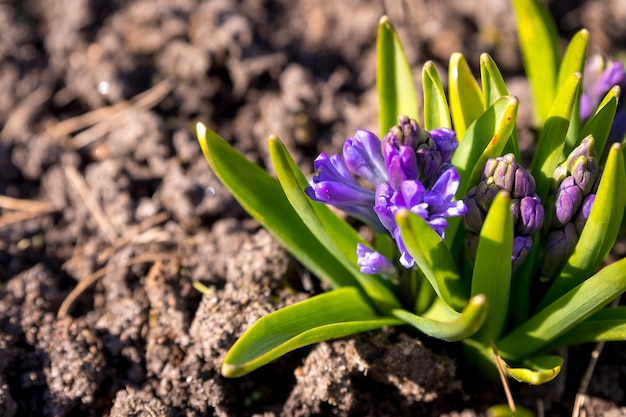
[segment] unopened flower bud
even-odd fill
[[[514,223],[515,233],[521,235],[531,235],[537,232],[542,227],[544,219],[544,209],[538,197],[535,195],[533,196],[527,196],[520,199],[513,199],[511,202],[511,210]]]
[[[592,207],[595,200],[596,194],[590,194],[585,197],[576,217],[574,220],[574,224],[579,235],[582,231],[591,212]]]
[[[578,235],[575,227],[573,223],[567,223],[564,228],[551,231],[548,235],[546,241],[544,259],[541,269],[542,274],[547,277],[553,276],[564,263],[573,251],[578,241]]]
[[[583,193],[576,183],[573,177],[569,175],[560,185],[555,197],[555,215],[553,221],[554,226],[559,227],[563,226],[571,220],[581,206],[583,199]]]
[[[532,247],[532,236],[519,235],[515,237],[513,243],[512,258],[512,266],[513,270],[517,270],[522,264],[527,257]]]

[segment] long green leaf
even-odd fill
[[[450,106],[454,128],[459,138],[462,139],[467,129],[482,113],[484,109],[488,107],[484,107],[483,95],[464,57],[461,53],[453,53],[450,58],[449,67],[449,81],[448,86]]]
[[[554,341],[550,346],[554,348],[561,346],[569,346],[595,342],[620,341],[626,340],[626,305],[620,307],[606,308],[601,310],[566,333]]]
[[[449,249],[440,237],[424,219],[408,210],[403,209],[396,212],[396,221],[400,229],[402,237],[408,251],[415,260],[418,267],[426,277],[437,294],[446,303],[455,310],[459,311],[466,305],[468,297],[459,273],[456,267],[456,263]]]
[[[360,291],[353,287],[344,287],[308,299],[268,314],[260,319],[247,330],[231,348],[225,357],[221,372],[225,377],[236,377],[244,375],[295,349],[315,343],[384,327],[402,324],[400,320],[389,317],[378,316],[365,299]]]
[[[399,115],[406,115],[417,120],[419,115],[418,97],[415,84],[411,70],[398,34],[387,16],[383,16],[379,21],[377,40],[377,85],[379,104],[380,138],[391,128],[396,123]]]
[[[559,89],[563,85],[564,85],[568,77],[575,73],[583,73],[586,60],[587,49],[589,42],[589,32],[585,29],[580,29],[571,40],[565,52],[559,71],[559,76],[557,85]],[[569,152],[577,146],[580,136],[581,121],[579,112],[580,90],[576,100],[575,110],[572,115],[571,120],[567,134],[564,150],[564,154],[569,154]]]
[[[501,97],[509,95],[502,75],[495,62],[489,54],[483,53],[480,57],[480,66],[482,87],[484,104],[483,108],[488,108],[494,104]],[[521,159],[517,129],[513,128],[511,135],[504,149],[503,153],[513,153],[518,161]]]
[[[613,86],[603,99],[594,113],[587,121],[584,125],[581,132],[581,139],[589,135],[593,135],[595,142],[595,151],[598,156],[606,155],[605,148],[606,144],[616,112],[621,88],[618,86]]]
[[[460,176],[460,184],[457,195],[464,196],[470,187],[477,183],[480,172],[488,158],[498,156],[515,125],[515,119],[519,102],[517,98],[510,95],[497,100],[495,104],[486,110],[469,128],[452,157],[452,163],[456,168]]]
[[[582,78],[580,73],[575,73],[567,79],[554,102],[551,110],[540,135],[531,167],[531,173],[536,181],[536,193],[544,202],[552,182],[553,173],[559,163],[564,159],[563,154],[565,140],[577,95],[580,88]]]
[[[582,73],[584,69],[589,41],[589,31],[586,29],[581,29],[571,39],[565,51],[559,70],[557,86],[558,88],[562,87],[571,75],[578,72]]]
[[[620,144],[615,143],[610,150],[609,155],[596,195],[591,212],[573,252],[563,269],[553,282],[540,305],[544,306],[580,283],[593,273],[613,247],[618,234],[626,206],[626,170],[623,155]]]
[[[344,266],[339,262],[334,254],[322,245],[304,224],[287,199],[279,183],[261,168],[248,160],[214,132],[199,123],[197,127],[197,136],[204,155],[215,174],[246,211],[266,228],[299,260],[313,273],[335,287],[350,285],[358,285],[356,281]]]
[[[540,350],[562,335],[566,333],[592,315],[597,312],[626,290],[626,259],[622,259],[606,267],[534,315],[527,321],[500,340],[497,344],[500,354],[507,359],[520,359],[525,358]]]
[[[540,0],[512,0],[516,16],[518,34],[524,65],[532,90],[535,112],[538,124],[542,125],[547,118],[550,111],[550,107],[556,95],[557,88],[556,84],[560,57],[557,28],[548,11]]]
[[[477,337],[481,337],[485,342],[498,339],[509,317],[509,302],[512,268],[511,257],[513,245],[513,221],[510,206],[511,199],[509,194],[501,191],[494,199],[485,219],[480,235],[472,279],[471,295],[484,294],[489,302],[489,314]]]
[[[483,323],[488,313],[486,298],[482,294],[471,298],[465,308],[461,313],[457,313],[451,310],[442,303],[437,303],[437,299],[435,299],[435,307],[430,307],[437,309],[449,309],[445,314],[454,317],[444,321],[429,317],[425,314],[424,316],[418,316],[402,309],[391,310],[391,314],[416,328],[425,334],[432,337],[447,341],[457,341],[465,339],[473,335],[480,327]],[[437,316],[441,315],[439,310]]]
[[[423,65],[422,78],[424,101],[424,126],[426,130],[430,130],[443,127],[451,128],[450,115],[445,94],[440,78],[432,61],[428,61]]]
[[[380,276],[361,273],[357,265],[356,247],[358,243],[367,244],[359,236],[353,228],[330,211],[326,205],[312,201],[305,193],[304,189],[308,184],[305,178],[283,144],[276,136],[271,136],[269,142],[269,150],[278,178],[289,201],[304,223],[324,247],[331,251],[347,270],[352,274],[375,304],[382,312],[392,308],[398,308],[400,304]]]

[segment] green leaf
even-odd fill
[[[482,294],[471,298],[462,312],[458,313],[452,310],[439,298],[435,299],[434,306],[430,309],[434,311],[429,316],[428,312],[423,316],[418,316],[402,309],[391,310],[391,314],[416,328],[425,334],[432,337],[447,341],[457,341],[462,340],[471,336],[478,330],[483,323],[487,315],[487,305],[486,298]],[[447,318],[444,320],[439,318],[443,316]]]
[[[597,155],[601,156],[606,154],[605,149],[606,144],[616,112],[620,93],[620,86],[613,86],[603,99],[594,113],[587,121],[584,125],[581,132],[581,137],[583,138],[589,135],[593,135],[595,142],[595,150]]]
[[[500,354],[507,359],[523,359],[535,353],[597,312],[626,290],[626,259],[622,259],[604,268],[534,315],[527,321],[500,340],[497,344]]]
[[[469,128],[452,157],[452,163],[456,168],[460,176],[460,185],[456,195],[464,196],[471,187],[479,181],[480,174],[486,161],[492,157],[498,156],[504,147],[508,138],[514,127],[519,102],[517,98],[512,96],[505,96],[497,100],[495,104],[486,110]]]
[[[379,104],[380,138],[397,122],[399,115],[406,115],[417,120],[419,115],[418,95],[412,73],[398,34],[387,16],[383,16],[379,23],[377,39],[377,85]]]
[[[513,221],[510,208],[511,198],[507,192],[499,192],[491,204],[480,233],[477,252],[473,272],[472,280],[471,295],[484,294],[489,302],[489,314],[477,337],[482,338],[485,342],[498,339],[504,328],[509,316],[509,301],[511,282],[511,272],[512,268],[511,257],[513,245]]]
[[[515,411],[511,410],[510,406],[503,404],[491,406],[487,409],[486,414],[487,417],[534,417],[534,414],[529,410],[516,404]]]
[[[449,249],[441,238],[423,218],[405,209],[400,209],[396,214],[396,221],[400,229],[402,237],[408,251],[415,260],[418,267],[428,280],[438,296],[442,298],[444,302],[458,312],[466,305],[468,297],[455,262]]]
[[[580,29],[570,41],[563,57],[559,71],[559,76],[557,85],[559,88],[564,85],[568,77],[575,73],[583,73],[586,60],[587,51],[589,40],[589,32],[585,29]],[[564,154],[569,154],[569,152],[577,146],[580,135],[581,122],[580,115],[580,89],[576,100],[575,110],[572,115],[568,131],[566,137],[566,141],[564,149]]]
[[[540,135],[535,152],[531,167],[531,173],[536,181],[536,192],[542,201],[546,201],[546,197],[552,183],[554,171],[559,163],[564,159],[563,154],[565,140],[577,95],[580,87],[582,78],[580,72],[572,75],[567,79],[554,102],[551,110]]]
[[[426,130],[430,130],[443,127],[451,128],[450,116],[445,94],[440,78],[432,61],[428,61],[423,65],[422,77],[424,100],[424,126]]]
[[[559,374],[563,364],[563,358],[555,355],[546,355],[542,356],[534,357],[523,360],[518,367],[510,367],[507,363],[507,370],[510,375],[519,382],[523,382],[535,385],[539,385],[551,381]]]
[[[313,273],[335,287],[350,285],[358,285],[356,281],[344,266],[337,260],[336,255],[322,245],[304,224],[287,199],[279,183],[261,168],[248,160],[214,132],[207,129],[203,124],[197,123],[197,136],[204,155],[215,174],[245,210],[265,227],[301,262]]]
[[[295,349],[319,342],[380,328],[384,326],[392,326],[402,324],[398,319],[378,316],[358,289],[351,287],[344,287],[311,298],[273,312],[263,317],[253,324],[237,341],[231,348],[225,357],[221,372],[226,377],[236,377],[244,375]]]
[[[483,53],[480,58],[480,66],[482,86],[484,104],[483,108],[488,108],[494,104],[500,98],[509,94],[503,78],[499,69],[489,54]],[[504,149],[503,153],[513,153],[518,161],[521,160],[517,130],[514,126],[510,137]]]
[[[543,125],[549,114],[551,104],[556,96],[557,86],[557,77],[560,58],[558,32],[550,14],[540,0],[512,0],[516,16],[518,34],[524,65],[531,87],[536,118],[539,125]]]
[[[626,305],[620,307],[606,308],[601,310],[578,325],[565,334],[553,341],[550,347],[569,346],[594,342],[621,341],[626,340]],[[626,274],[625,270],[622,274]]]
[[[484,107],[483,95],[465,59],[461,53],[453,53],[450,58],[449,69],[449,80],[448,87],[451,111],[454,128],[459,138],[463,138],[466,130],[482,113],[484,109],[490,106]]]
[[[483,106],[485,109],[491,106],[500,98],[508,95],[507,87],[499,69],[490,55],[486,53],[482,53],[480,57],[480,66],[483,97]]]
[[[572,37],[564,54],[559,70],[557,87],[562,87],[570,76],[575,73],[582,73],[585,67],[587,51],[589,42],[589,32],[585,29],[581,29]]]
[[[361,273],[357,264],[356,248],[358,243],[367,244],[360,238],[355,229],[331,212],[326,205],[312,201],[304,191],[308,184],[306,179],[295,163],[283,144],[275,135],[269,138],[269,150],[278,178],[289,201],[296,212],[318,241],[333,254],[361,285],[370,298],[381,311],[399,307],[399,303],[388,287],[386,283],[380,276]]]
[[[539,306],[544,306],[580,283],[593,273],[613,247],[617,237],[626,205],[626,170],[623,155],[620,144],[615,143],[611,148],[598,188],[591,212],[572,254],[564,267],[552,284],[541,302]]]

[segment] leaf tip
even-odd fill
[[[204,137],[206,134],[207,127],[201,122],[197,122],[196,125],[196,133],[198,137]]]
[[[221,370],[221,374],[226,378],[235,378],[241,376],[242,376],[247,372],[244,372],[242,367],[240,366],[229,364],[225,362],[222,365]]]
[[[391,25],[391,23],[389,18],[387,15],[384,15],[380,18],[379,22],[379,26],[386,26]]]

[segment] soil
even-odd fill
[[[388,13],[401,35],[419,81],[422,62],[432,58],[443,73],[450,53],[462,50],[475,72],[480,52],[490,52],[525,105],[528,101],[509,2],[497,0],[398,1],[182,0],[13,0],[0,3],[0,307],[0,416],[302,416],[325,415],[417,416],[482,416],[488,406],[506,401],[500,384],[484,381],[456,360],[459,346],[436,342],[406,329],[386,329],[301,349],[240,379],[224,379],[219,373],[222,357],[242,331],[262,315],[321,291],[320,285],[269,234],[248,217],[211,172],[192,132],[196,120],[205,122],[256,163],[269,167],[265,139],[273,132],[281,137],[304,171],[310,174],[314,157],[321,151],[336,152],[356,128],[376,129],[375,36],[377,21]],[[591,52],[610,54],[626,47],[626,11],[620,1],[554,1],[547,2],[565,39],[583,25],[592,31]],[[626,416],[626,352],[622,343],[607,344],[594,373],[585,405],[586,415]],[[544,415],[569,415],[591,348],[571,349],[566,368],[556,382],[539,387],[513,386],[519,404]],[[520,113],[520,126],[526,130],[526,149],[533,149],[528,104]],[[198,281],[208,288],[204,295],[193,287]]]

